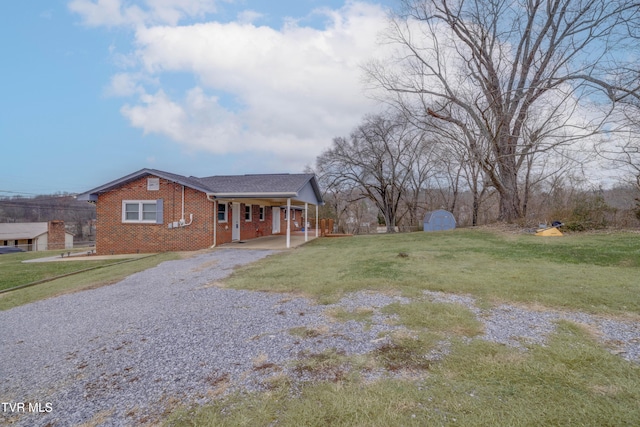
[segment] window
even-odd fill
[[[246,222],[250,222],[252,219],[252,205],[245,205],[245,220]]]
[[[296,219],[296,214],[294,209],[291,209],[292,215],[292,221],[295,221]],[[284,220],[286,221],[288,218],[288,210],[286,209],[284,209]]]
[[[228,215],[227,210],[227,203],[225,202],[218,202],[218,222],[223,223],[227,222]]]
[[[265,208],[264,206],[260,206],[259,209],[259,219],[260,221],[264,221],[265,219]]]
[[[126,200],[122,202],[123,206],[122,221],[130,223],[162,223],[162,200],[148,200],[126,201]]]

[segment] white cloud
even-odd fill
[[[251,24],[264,17],[264,15],[260,13],[253,10],[244,10],[238,14],[237,21],[241,24]]]
[[[117,73],[111,77],[110,85],[105,90],[105,95],[116,97],[126,97],[144,93],[144,89],[138,84],[138,78],[135,74],[127,73]]]
[[[207,97],[199,87],[189,91],[180,103],[171,100],[162,89],[152,95],[146,93],[141,96],[139,104],[132,106],[127,104],[121,110],[122,114],[127,118],[133,126],[143,129],[145,134],[154,133],[162,134],[193,149],[204,149],[217,153],[223,153],[237,151],[233,143],[239,132],[240,127],[237,117],[220,107],[216,97]]]
[[[326,18],[325,26],[319,29],[300,25],[290,20],[280,29],[252,24],[261,16],[255,11],[239,16],[239,21],[230,23],[210,22],[179,26],[171,25],[142,26],[136,27],[133,54],[138,64],[133,71],[114,75],[108,93],[124,96],[138,95],[137,102],[125,105],[121,111],[131,124],[145,132],[164,135],[192,150],[204,150],[220,154],[241,152],[248,155],[259,153],[274,155],[293,168],[301,169],[305,164],[311,164],[322,149],[330,144],[333,137],[348,134],[375,105],[362,92],[360,65],[371,57],[377,49],[377,33],[385,24],[385,12],[380,6],[359,2],[349,2],[342,9],[316,11]],[[112,11],[110,22],[128,21],[127,12],[136,17],[134,6],[124,7],[119,0],[98,0],[93,6],[99,5],[107,12]],[[193,76],[196,83],[185,94],[163,82],[177,75]],[[178,0],[163,1],[164,9],[169,10]],[[85,22],[92,22],[92,14],[85,13]],[[144,83],[145,79],[155,81],[159,86]],[[73,0],[86,5],[87,0]],[[174,20],[169,13],[166,21]]]
[[[216,0],[144,0],[141,5],[134,4],[130,1],[122,0],[71,0],[68,5],[70,10],[81,15],[85,24],[89,26],[103,26],[112,27],[126,25],[136,26],[159,24],[175,25],[180,21],[186,18],[199,18],[216,11]]]

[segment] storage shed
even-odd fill
[[[455,219],[452,213],[444,210],[434,210],[436,211],[426,212],[423,222],[423,229],[425,232],[438,231],[450,230],[455,229],[456,225]]]
[[[16,246],[21,248],[26,251],[40,251],[47,250],[68,249],[73,248],[73,234],[66,232],[64,222],[60,220],[53,220],[55,221],[31,223],[4,223],[0,224],[0,246]]]

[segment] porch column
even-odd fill
[[[305,238],[305,242],[309,241],[308,240],[308,204],[309,203],[305,202],[305,211],[304,222]]]
[[[216,247],[217,243],[217,233],[218,219],[219,201],[214,201],[213,206],[214,206],[213,231],[213,243],[212,247]]]
[[[315,208],[316,212],[315,219],[315,235],[316,239],[319,235],[318,214],[319,213],[318,209],[318,205],[316,203]]]
[[[289,197],[287,200],[287,220],[286,241],[286,248],[290,248],[290,240],[291,230],[290,226],[291,222],[291,200]]]

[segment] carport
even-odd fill
[[[219,212],[219,204],[228,204],[239,207],[240,203],[263,206],[274,209],[279,215],[280,209],[285,209],[287,213],[283,232],[280,228],[280,223],[278,218],[277,230],[274,222],[274,235],[265,237],[247,236],[242,235],[240,224],[240,216],[236,214],[230,218],[232,230],[232,246],[237,247],[244,246],[249,241],[271,238],[269,245],[274,245],[281,240],[279,234],[284,232],[284,248],[289,248],[298,240],[291,229],[291,215],[292,209],[298,209],[304,212],[305,220],[308,224],[309,212],[309,205],[315,208],[316,226],[312,237],[318,237],[319,231],[317,226],[318,206],[324,204],[321,193],[314,176],[310,174],[275,174],[267,175],[219,176],[201,179],[203,183],[216,191],[207,192],[207,198],[216,204],[216,211]],[[305,223],[301,244],[312,238]],[[214,215],[214,241],[217,242],[217,228],[216,224],[218,217]],[[237,207],[234,212],[238,211]]]

